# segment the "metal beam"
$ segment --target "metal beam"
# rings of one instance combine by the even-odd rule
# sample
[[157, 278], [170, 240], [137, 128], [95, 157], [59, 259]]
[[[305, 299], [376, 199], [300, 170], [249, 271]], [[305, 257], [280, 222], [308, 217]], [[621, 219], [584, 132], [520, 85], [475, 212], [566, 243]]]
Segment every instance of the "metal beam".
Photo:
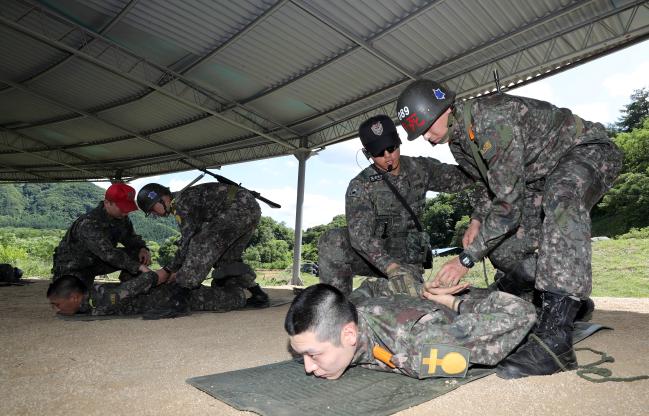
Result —
[[[200, 111], [205, 112], [230, 124], [287, 147], [294, 151], [296, 148], [282, 140], [248, 125], [242, 121], [235, 121], [223, 115], [219, 109], [214, 109], [204, 106], [210, 103], [217, 103], [220, 108], [220, 103], [212, 98], [209, 94], [194, 87], [191, 81], [183, 79], [182, 76], [167, 69], [162, 69], [150, 63], [143, 58], [136, 57], [131, 53], [121, 50], [119, 51], [140, 59], [137, 66], [142, 66], [142, 72], [146, 74], [148, 70], [154, 70], [162, 73], [162, 78], [168, 78], [168, 82], [164, 82], [171, 88], [163, 88], [152, 82], [122, 71], [88, 54], [27, 28], [0, 15], [0, 23], [55, 48], [65, 51], [125, 79], [154, 90], [167, 97], [182, 104]], [[191, 88], [193, 101], [183, 98], [176, 92], [174, 81], [179, 81]], [[85, 29], [78, 26], [75, 28], [85, 34], [92, 35]], [[110, 46], [119, 49], [115, 44]]]

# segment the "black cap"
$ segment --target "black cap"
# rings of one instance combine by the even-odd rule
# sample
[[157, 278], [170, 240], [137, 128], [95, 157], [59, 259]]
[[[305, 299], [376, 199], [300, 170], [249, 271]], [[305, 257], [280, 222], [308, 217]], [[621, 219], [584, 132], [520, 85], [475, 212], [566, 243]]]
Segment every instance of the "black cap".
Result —
[[379, 154], [389, 147], [394, 146], [399, 146], [401, 142], [395, 125], [391, 118], [386, 115], [379, 115], [371, 118], [362, 123], [359, 128], [359, 137], [364, 148], [371, 154]]

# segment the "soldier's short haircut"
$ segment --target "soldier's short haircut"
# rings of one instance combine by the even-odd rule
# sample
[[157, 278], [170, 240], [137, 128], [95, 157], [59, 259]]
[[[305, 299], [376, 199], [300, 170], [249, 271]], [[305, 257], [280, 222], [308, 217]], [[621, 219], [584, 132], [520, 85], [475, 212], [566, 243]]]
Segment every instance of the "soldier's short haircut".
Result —
[[79, 293], [84, 294], [88, 292], [88, 288], [81, 279], [80, 279], [75, 276], [67, 275], [59, 278], [49, 285], [46, 296], [49, 298], [54, 297], [62, 299], [67, 299], [74, 293]]
[[321, 283], [309, 287], [305, 289], [295, 297], [287, 313], [284, 325], [285, 329], [290, 336], [298, 335], [307, 331], [311, 331], [315, 333], [317, 339], [322, 342], [328, 341], [337, 346], [341, 344], [341, 332], [344, 326], [350, 322], [358, 323], [358, 316], [356, 308], [345, 296], [341, 291], [330, 285]]

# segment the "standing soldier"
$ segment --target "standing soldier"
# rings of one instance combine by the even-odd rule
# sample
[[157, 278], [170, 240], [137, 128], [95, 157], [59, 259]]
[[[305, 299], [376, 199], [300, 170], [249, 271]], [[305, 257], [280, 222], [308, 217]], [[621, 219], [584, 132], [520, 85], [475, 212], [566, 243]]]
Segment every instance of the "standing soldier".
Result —
[[[346, 191], [346, 215], [347, 227], [332, 229], [321, 236], [319, 243], [319, 276], [321, 282], [333, 285], [349, 296], [352, 290], [352, 280], [355, 275], [387, 277], [395, 292], [416, 294], [422, 280], [423, 265], [430, 251], [429, 235], [420, 228], [419, 218], [424, 210], [426, 191], [457, 192], [473, 183], [456, 165], [444, 164], [432, 158], [400, 156], [400, 141], [394, 122], [387, 115], [379, 115], [371, 118], [362, 123], [359, 129], [359, 135], [365, 155], [375, 163], [366, 168], [351, 181]], [[390, 184], [394, 187], [403, 200], [391, 189]]]
[[157, 183], [150, 183], [141, 188], [137, 197], [137, 203], [145, 213], [160, 216], [174, 215], [179, 226], [181, 234], [181, 243], [171, 263], [162, 267], [178, 285], [187, 288], [197, 288], [206, 278], [211, 268], [214, 267], [212, 286], [224, 285], [226, 279], [233, 278], [244, 288], [250, 291], [253, 296], [247, 300], [250, 306], [263, 307], [269, 304], [268, 296], [255, 281], [257, 275], [242, 259], [243, 252], [260, 220], [261, 211], [259, 206], [251, 192], [235, 185], [216, 183], [207, 183], [188, 188], [179, 193], [171, 193], [169, 189]]
[[[139, 273], [150, 271], [148, 267], [151, 263], [150, 253], [143, 239], [134, 232], [133, 226], [127, 214], [138, 209], [135, 203], [135, 189], [123, 183], [114, 183], [106, 191], [104, 200], [95, 208], [74, 221], [55, 250], [53, 260], [53, 281], [64, 275], [75, 275], [88, 286], [93, 284], [95, 276], [121, 270], [120, 280], [128, 280]], [[117, 248], [118, 243], [122, 244], [124, 248]]]
[[552, 374], [563, 369], [574, 369], [578, 365], [572, 345], [573, 322], [583, 299], [587, 299], [591, 291], [590, 210], [612, 185], [622, 165], [622, 154], [608, 137], [603, 125], [583, 120], [568, 109], [558, 108], [546, 102], [503, 94], [497, 94], [453, 105], [455, 94], [430, 79], [412, 82], [399, 96], [397, 104], [398, 116], [411, 141], [421, 135], [434, 145], [448, 142], [455, 159], [474, 179], [482, 190], [482, 202], [474, 205], [475, 211], [463, 239], [464, 251], [444, 265], [435, 277], [434, 283], [443, 286], [456, 284], [476, 262], [488, 256], [495, 267], [516, 277], [518, 282], [533, 282], [543, 301], [534, 337], [499, 366], [498, 375], [504, 378], [517, 378], [532, 375]]

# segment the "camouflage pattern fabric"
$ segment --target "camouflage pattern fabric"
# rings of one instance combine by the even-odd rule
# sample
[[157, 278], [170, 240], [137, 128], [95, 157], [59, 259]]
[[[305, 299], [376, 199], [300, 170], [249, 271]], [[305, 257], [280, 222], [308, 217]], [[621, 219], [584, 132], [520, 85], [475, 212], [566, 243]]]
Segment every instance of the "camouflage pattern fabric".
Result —
[[[356, 303], [359, 316], [359, 346], [351, 364], [372, 369], [398, 373], [421, 379], [420, 364], [422, 360], [422, 347], [427, 344], [447, 344], [452, 350], [453, 346], [470, 349], [470, 364], [495, 365], [509, 354], [524, 338], [535, 322], [536, 313], [533, 305], [515, 296], [502, 292], [490, 292], [486, 298], [482, 297], [472, 302], [468, 299], [462, 302], [460, 315], [435, 302], [403, 295], [396, 295], [388, 297], [372, 297], [356, 296]], [[393, 354], [390, 360], [397, 368], [390, 368], [383, 362], [374, 358], [372, 353], [374, 346], [379, 346]]]
[[[109, 273], [119, 270], [124, 270], [133, 275], [138, 274], [139, 262], [138, 257], [140, 249], [146, 247], [144, 240], [134, 232], [133, 226], [129, 218], [118, 219], [110, 217], [105, 210], [102, 201], [96, 208], [78, 218], [69, 228], [54, 252], [52, 273], [54, 280], [64, 275], [73, 275], [81, 279], [89, 286], [94, 282], [95, 276]], [[122, 244], [124, 248], [117, 248], [118, 243]]]
[[211, 288], [204, 286], [190, 290], [174, 284], [163, 284], [156, 287], [157, 275], [153, 272], [143, 273], [128, 281], [118, 285], [108, 284], [95, 284], [84, 298], [79, 313], [87, 313], [94, 316], [113, 315], [136, 315], [162, 309], [183, 312], [191, 310], [198, 311], [217, 311], [224, 312], [245, 307], [246, 299], [245, 294], [241, 288], [234, 286], [228, 286], [224, 288]]
[[[585, 298], [591, 293], [591, 280], [590, 210], [612, 185], [622, 166], [622, 154], [608, 137], [603, 125], [582, 120], [566, 109], [556, 107], [546, 102], [500, 94], [457, 104], [453, 114], [455, 121], [451, 133], [450, 148], [456, 160], [478, 183], [479, 192], [474, 195], [474, 211], [472, 217], [483, 222], [479, 234], [465, 251], [476, 261], [488, 255], [494, 266], [507, 272], [517, 267], [521, 261], [526, 261], [525, 273], [536, 278], [536, 289]], [[470, 136], [473, 136], [479, 155], [487, 169], [487, 177], [482, 179], [479, 164], [474, 158]]]
[[[187, 288], [197, 288], [207, 276], [211, 268], [229, 267], [233, 263], [242, 263], [241, 256], [260, 220], [261, 210], [253, 195], [247, 190], [234, 186], [218, 183], [208, 183], [189, 188], [180, 194], [175, 194], [172, 203], [172, 211], [178, 223], [181, 234], [181, 244], [172, 262], [168, 267], [173, 271], [177, 271], [176, 283]], [[250, 281], [250, 276], [241, 278]]]
[[[331, 230], [322, 235], [319, 244], [319, 274], [321, 282], [331, 284], [347, 294], [351, 292], [353, 275], [380, 276], [387, 276], [387, 266], [391, 263], [410, 265], [420, 268], [425, 259], [425, 253], [430, 247], [427, 233], [418, 231], [411, 216], [387, 185], [383, 181], [383, 176], [379, 174], [371, 167], [367, 167], [350, 182], [346, 195], [346, 211], [347, 229]], [[400, 175], [387, 175], [418, 217], [421, 217], [425, 203], [426, 191], [449, 192], [457, 192], [471, 185], [473, 181], [461, 171], [456, 165], [444, 164], [432, 158], [400, 156]]]

